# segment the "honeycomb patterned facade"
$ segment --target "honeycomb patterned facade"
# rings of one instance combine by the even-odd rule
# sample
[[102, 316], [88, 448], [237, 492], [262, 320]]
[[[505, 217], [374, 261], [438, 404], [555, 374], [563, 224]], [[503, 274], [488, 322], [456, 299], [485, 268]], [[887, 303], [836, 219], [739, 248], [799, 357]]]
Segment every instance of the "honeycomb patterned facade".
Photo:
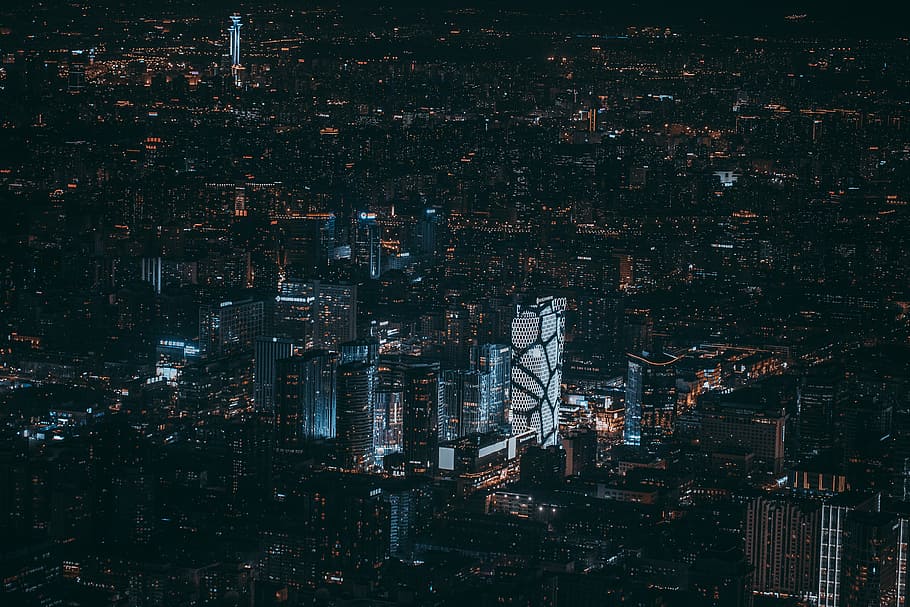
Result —
[[519, 305], [511, 326], [512, 363], [511, 368], [512, 398], [512, 412], [511, 419], [513, 431], [518, 433], [533, 429], [537, 433], [540, 446], [556, 445], [563, 359], [566, 302], [565, 298], [543, 297], [530, 304]]

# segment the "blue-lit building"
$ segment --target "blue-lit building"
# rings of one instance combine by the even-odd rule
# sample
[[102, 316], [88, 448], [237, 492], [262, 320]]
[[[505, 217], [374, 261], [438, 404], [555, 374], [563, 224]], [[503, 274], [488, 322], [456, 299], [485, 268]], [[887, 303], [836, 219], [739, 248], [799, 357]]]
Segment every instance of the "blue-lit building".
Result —
[[337, 354], [324, 350], [311, 350], [301, 355], [278, 360], [276, 366], [275, 402], [278, 448], [295, 449], [308, 440], [334, 437], [336, 433], [336, 386]]
[[624, 444], [650, 452], [661, 442], [663, 438], [672, 434], [677, 414], [676, 362], [681, 358], [664, 353], [658, 354], [644, 352], [640, 355], [628, 354], [628, 371], [626, 385], [624, 433]]
[[339, 365], [337, 373], [337, 392], [336, 443], [340, 466], [347, 470], [365, 470], [373, 465], [373, 405], [377, 374], [376, 364], [355, 361]]
[[487, 409], [486, 416], [488, 427], [491, 430], [506, 423], [506, 416], [511, 407], [511, 351], [508, 345], [502, 344], [480, 344], [472, 347], [470, 355], [471, 369], [484, 377], [483, 384], [487, 394], [485, 401]]
[[254, 402], [257, 410], [272, 412], [274, 405], [274, 395], [277, 365], [278, 361], [292, 356], [295, 349], [295, 344], [294, 340], [284, 338], [259, 336], [256, 340], [254, 358]]
[[242, 27], [241, 16], [236, 14], [229, 17], [231, 21], [231, 24], [228, 29], [229, 35], [229, 54], [231, 58], [231, 63], [232, 67], [238, 67], [241, 65], [240, 54], [240, 31]]
[[360, 212], [356, 219], [354, 245], [352, 253], [355, 263], [368, 270], [369, 278], [378, 279], [382, 273], [381, 258], [381, 228], [376, 213], [368, 212]]

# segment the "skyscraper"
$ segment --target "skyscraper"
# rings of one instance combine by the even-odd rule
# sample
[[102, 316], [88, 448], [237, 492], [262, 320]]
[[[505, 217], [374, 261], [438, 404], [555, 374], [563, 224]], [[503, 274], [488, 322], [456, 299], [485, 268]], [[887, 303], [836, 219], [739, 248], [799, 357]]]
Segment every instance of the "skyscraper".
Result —
[[412, 361], [401, 361], [390, 364], [390, 372], [398, 375], [401, 381], [403, 401], [402, 443], [406, 469], [409, 474], [432, 474], [436, 465], [439, 436], [439, 409], [442, 400], [439, 363], [423, 361], [416, 359]]
[[162, 257], [143, 257], [141, 263], [141, 275], [143, 280], [152, 284], [156, 295], [160, 295], [162, 287]]
[[344, 342], [339, 345], [339, 349], [341, 357], [341, 363], [343, 364], [356, 361], [376, 364], [379, 356], [379, 342], [374, 338], [363, 338]]
[[314, 344], [319, 347], [337, 350], [339, 344], [356, 338], [357, 308], [357, 285], [333, 284], [313, 280], [312, 284], [316, 299], [315, 311]]
[[900, 607], [906, 605], [907, 591], [907, 520], [890, 513], [853, 511], [847, 514], [843, 537], [843, 555], [841, 563], [841, 604], [850, 607]]
[[336, 381], [337, 355], [325, 350], [309, 350], [301, 356], [294, 356], [278, 360], [276, 366], [275, 402], [276, 406], [276, 426], [280, 446], [294, 447], [304, 441], [335, 436], [336, 424]]
[[350, 362], [338, 366], [336, 401], [337, 410], [336, 423], [336, 437], [340, 466], [346, 469], [365, 470], [372, 462], [373, 436], [373, 406], [377, 369], [375, 365], [363, 362]]
[[482, 344], [471, 347], [471, 369], [483, 375], [488, 376], [487, 381], [489, 392], [487, 417], [491, 428], [506, 423], [508, 414], [511, 407], [511, 354], [509, 346], [502, 344]]
[[357, 309], [357, 285], [352, 285], [327, 283], [317, 280], [312, 281], [284, 280], [279, 284], [279, 294], [276, 301], [277, 327], [286, 335], [304, 343], [311, 343], [315, 347], [337, 350], [340, 343], [352, 340], [356, 337]]
[[845, 607], [842, 591], [842, 562], [844, 555], [845, 536], [848, 515], [853, 512], [880, 512], [881, 494], [841, 494], [822, 505], [821, 520], [817, 603], [819, 607]]
[[437, 207], [427, 207], [417, 225], [417, 243], [420, 254], [432, 259], [436, 255], [437, 245], [437, 241], [439, 237], [439, 226], [444, 220], [442, 210]]
[[758, 497], [748, 504], [745, 537], [745, 555], [753, 569], [751, 588], [753, 592], [787, 596], [799, 598], [815, 592], [817, 582], [819, 542], [819, 509], [817, 504], [807, 501], [799, 501], [780, 497], [774, 498]]
[[355, 262], [360, 266], [367, 269], [371, 279], [378, 279], [381, 274], [381, 228], [375, 213], [369, 212], [360, 212], [356, 219], [354, 245], [352, 253]]
[[455, 370], [444, 370], [442, 375], [445, 415], [439, 420], [441, 437], [446, 440], [451, 440], [473, 433], [486, 432], [490, 429], [489, 418], [490, 405], [489, 374], [482, 374], [475, 371]]
[[254, 365], [254, 402], [257, 410], [271, 412], [274, 406], [274, 399], [277, 361], [292, 356], [294, 349], [294, 341], [290, 339], [259, 336], [255, 342]]
[[284, 214], [276, 217], [278, 232], [285, 266], [305, 275], [311, 275], [328, 264], [334, 252], [335, 244], [335, 215], [331, 213]]
[[837, 443], [837, 415], [841, 398], [841, 386], [835, 368], [824, 365], [810, 369], [799, 387], [798, 402], [799, 455], [801, 460], [805, 461], [830, 449]]
[[674, 364], [681, 358], [666, 354], [650, 354], [646, 352], [641, 355], [628, 354], [628, 372], [626, 386], [624, 441], [626, 445], [637, 447], [647, 451], [653, 450], [665, 436], [669, 436], [673, 431], [677, 410], [676, 369]]
[[391, 371], [387, 365], [379, 365], [378, 384], [374, 399], [374, 455], [378, 461], [389, 454], [402, 451], [403, 407], [404, 394], [400, 375]]
[[240, 31], [242, 26], [241, 21], [241, 16], [236, 14], [229, 17], [231, 21], [231, 24], [228, 29], [229, 33], [229, 52], [231, 59], [231, 64], [233, 68], [239, 67], [241, 65], [240, 56]]
[[558, 444], [558, 420], [561, 386], [565, 325], [565, 314], [567, 302], [564, 297], [538, 297], [531, 302], [518, 305], [511, 327], [511, 341], [512, 359], [511, 363], [512, 407], [511, 421], [515, 432], [520, 433], [533, 428], [537, 433], [540, 445], [545, 447]]
[[200, 345], [208, 356], [223, 356], [253, 352], [255, 338], [262, 334], [264, 327], [264, 305], [262, 301], [245, 300], [236, 302], [224, 301], [218, 304], [205, 305], [200, 308], [200, 320], [199, 331]]

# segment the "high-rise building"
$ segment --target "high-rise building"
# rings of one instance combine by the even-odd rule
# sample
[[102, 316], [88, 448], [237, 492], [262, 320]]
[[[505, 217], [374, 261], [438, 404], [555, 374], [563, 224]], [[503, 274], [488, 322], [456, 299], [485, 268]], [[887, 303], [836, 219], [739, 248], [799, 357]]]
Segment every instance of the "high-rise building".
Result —
[[161, 257], [143, 257], [141, 263], [141, 270], [142, 280], [150, 283], [153, 287], [156, 295], [160, 295], [163, 282], [162, 270], [163, 264]]
[[241, 65], [240, 44], [241, 40], [240, 31], [242, 27], [241, 16], [236, 14], [230, 16], [231, 24], [228, 29], [229, 33], [229, 52], [231, 59], [231, 63], [232, 67], [238, 67]]
[[846, 529], [848, 515], [853, 512], [880, 512], [881, 494], [865, 494], [845, 493], [834, 497], [822, 506], [821, 512], [817, 602], [818, 607], [849, 607], [843, 600], [842, 575], [842, 563], [844, 556], [844, 536]]
[[225, 301], [212, 305], [200, 306], [199, 335], [200, 345], [208, 356], [223, 356], [253, 352], [255, 338], [261, 335], [264, 329], [264, 302], [249, 299], [241, 301]]
[[374, 399], [374, 455], [378, 461], [392, 453], [396, 453], [402, 451], [402, 434], [403, 428], [404, 398], [401, 374], [393, 372], [387, 365], [380, 365], [379, 370], [377, 390]]
[[455, 370], [447, 370], [442, 372], [443, 398], [445, 414], [439, 421], [441, 437], [445, 440], [452, 440], [473, 433], [484, 433], [490, 431], [490, 374], [482, 374], [475, 371]]
[[280, 283], [276, 306], [277, 323], [280, 331], [293, 339], [309, 343], [316, 347], [337, 350], [340, 343], [355, 339], [357, 318], [357, 285], [351, 285], [326, 283], [318, 280], [310, 281], [286, 280]]
[[822, 453], [837, 444], [836, 419], [840, 389], [840, 383], [834, 369], [826, 366], [812, 368], [799, 385], [798, 400], [799, 455], [801, 460], [805, 461]]
[[312, 343], [314, 332], [316, 299], [312, 283], [306, 281], [289, 279], [279, 281], [275, 307], [276, 331], [282, 335], [290, 338], [302, 344]]
[[453, 308], [445, 311], [444, 317], [445, 323], [443, 349], [445, 359], [449, 365], [458, 368], [462, 367], [466, 364], [468, 359], [469, 327], [467, 310], [459, 308]]
[[337, 354], [323, 350], [310, 350], [301, 355], [278, 360], [276, 364], [275, 399], [276, 421], [276, 431], [279, 447], [289, 449], [297, 448], [304, 442], [315, 439], [335, 437], [336, 427], [336, 382]]
[[754, 593], [778, 595], [802, 599], [817, 590], [820, 512], [817, 503], [790, 499], [783, 497], [772, 498], [758, 497], [749, 504], [746, 517], [745, 544], [746, 557], [753, 570], [751, 588]]
[[391, 555], [406, 557], [410, 555], [414, 538], [417, 532], [425, 526], [430, 517], [427, 515], [432, 512], [431, 503], [430, 480], [417, 477], [406, 479], [393, 479], [383, 486], [382, 495], [389, 506], [390, 514], [390, 529], [389, 542]]
[[527, 304], [519, 304], [511, 324], [511, 347], [512, 353], [511, 368], [512, 402], [511, 421], [516, 434], [533, 428], [537, 433], [541, 446], [557, 445], [558, 439], [558, 415], [560, 400], [565, 327], [565, 314], [567, 302], [564, 297], [538, 297]]
[[511, 407], [511, 352], [509, 346], [502, 344], [482, 344], [471, 347], [471, 369], [482, 375], [489, 376], [486, 380], [489, 392], [487, 403], [488, 408], [487, 419], [491, 427], [500, 426], [506, 423]]
[[908, 527], [907, 520], [889, 513], [853, 511], [847, 514], [843, 537], [840, 592], [842, 606], [847, 607], [902, 607], [906, 605], [907, 593], [907, 539]]
[[257, 410], [267, 412], [273, 412], [277, 361], [291, 357], [296, 347], [292, 339], [259, 336], [255, 341], [254, 366], [254, 402]]
[[314, 342], [317, 347], [337, 350], [339, 344], [356, 338], [357, 316], [357, 285], [330, 284], [319, 281], [313, 281], [313, 287], [316, 297]]
[[318, 269], [326, 266], [334, 255], [335, 245], [335, 215], [331, 213], [308, 213], [302, 214], [279, 215], [276, 219], [285, 267], [292, 268], [291, 273], [301, 272], [305, 275], [310, 275]]
[[626, 386], [625, 419], [624, 424], [624, 441], [626, 445], [640, 448], [645, 451], [653, 451], [665, 437], [673, 433], [677, 411], [676, 371], [675, 364], [680, 358], [667, 354], [650, 354], [646, 352], [641, 355], [628, 354], [628, 372]]
[[703, 450], [714, 452], [730, 448], [744, 448], [753, 453], [756, 461], [767, 470], [777, 473], [783, 470], [785, 449], [785, 432], [788, 418], [786, 411], [779, 403], [762, 403], [759, 389], [744, 388], [722, 396], [705, 398], [698, 405], [693, 417], [698, 421], [698, 436]]
[[439, 227], [443, 220], [443, 213], [441, 209], [437, 207], [429, 207], [424, 210], [422, 217], [419, 220], [417, 228], [417, 243], [419, 253], [429, 258], [435, 257], [437, 249], [437, 244], [439, 236]]
[[406, 470], [410, 474], [433, 474], [438, 457], [439, 421], [441, 399], [440, 368], [437, 362], [426, 362], [418, 360], [411, 361], [401, 361], [391, 364], [391, 372], [399, 374], [401, 379], [403, 399], [402, 444]]
[[364, 362], [349, 362], [339, 366], [337, 371], [336, 410], [336, 440], [341, 468], [354, 470], [366, 470], [373, 462], [373, 404], [377, 373], [376, 365]]
[[367, 270], [370, 278], [378, 279], [382, 273], [381, 258], [382, 247], [381, 242], [381, 228], [376, 213], [370, 212], [360, 212], [357, 216], [355, 222], [355, 234], [352, 255], [356, 264]]
[[347, 341], [340, 344], [339, 349], [341, 357], [341, 364], [357, 361], [375, 364], [378, 362], [379, 352], [379, 342], [374, 338], [362, 338], [354, 340]]
[[581, 428], [571, 430], [561, 437], [562, 448], [566, 453], [566, 476], [577, 475], [594, 468], [596, 461], [597, 444], [596, 439], [596, 434], [593, 428]]

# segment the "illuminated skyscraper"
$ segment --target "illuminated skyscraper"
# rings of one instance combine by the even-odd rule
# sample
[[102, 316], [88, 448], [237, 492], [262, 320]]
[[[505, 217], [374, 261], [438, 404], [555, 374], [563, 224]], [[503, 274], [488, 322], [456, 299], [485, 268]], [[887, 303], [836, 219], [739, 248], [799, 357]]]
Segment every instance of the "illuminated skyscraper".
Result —
[[444, 222], [442, 210], [436, 207], [430, 207], [425, 209], [423, 215], [418, 222], [417, 231], [417, 239], [418, 249], [421, 254], [432, 259], [436, 255], [440, 224]]
[[231, 59], [231, 63], [233, 68], [239, 67], [241, 65], [240, 56], [240, 31], [242, 26], [241, 21], [241, 16], [235, 14], [235, 15], [230, 16], [231, 24], [228, 29], [229, 33], [229, 52]]
[[160, 295], [162, 286], [162, 257], [143, 257], [141, 263], [141, 274], [143, 280], [152, 284], [156, 295]]
[[512, 358], [511, 363], [512, 409], [511, 420], [514, 431], [520, 433], [530, 429], [537, 432], [540, 445], [545, 447], [558, 444], [558, 416], [560, 399], [564, 344], [566, 299], [548, 296], [538, 298], [526, 304], [519, 304], [511, 326], [511, 342]]
[[442, 375], [445, 415], [439, 421], [442, 439], [451, 440], [473, 433], [489, 432], [489, 402], [490, 398], [489, 375], [474, 371], [456, 370], [445, 370]]
[[820, 533], [819, 508], [815, 503], [778, 497], [758, 497], [748, 504], [746, 519], [745, 542], [745, 555], [753, 569], [751, 585], [752, 592], [795, 597], [801, 597], [815, 592], [816, 588], [819, 560]]
[[342, 364], [350, 362], [364, 362], [372, 364], [376, 364], [379, 356], [379, 342], [374, 338], [363, 338], [340, 343], [339, 348]]
[[254, 352], [254, 339], [262, 334], [264, 326], [264, 305], [262, 301], [246, 300], [242, 301], [225, 301], [218, 304], [200, 306], [199, 340], [201, 346], [208, 357], [250, 353]]
[[313, 281], [313, 289], [316, 296], [314, 341], [316, 346], [337, 350], [340, 343], [346, 342], [356, 338], [357, 305], [357, 285], [329, 284], [318, 281]]
[[844, 602], [845, 591], [843, 581], [845, 554], [846, 535], [848, 531], [848, 517], [853, 513], [877, 513], [881, 511], [881, 494], [858, 494], [848, 493], [839, 495], [822, 505], [821, 520], [817, 602], [818, 607], [845, 607], [850, 604]]
[[471, 369], [487, 377], [486, 382], [489, 391], [487, 419], [491, 429], [506, 422], [506, 417], [511, 407], [511, 354], [509, 346], [502, 344], [481, 344], [471, 348]]
[[371, 212], [360, 212], [357, 216], [355, 230], [354, 246], [352, 252], [355, 262], [368, 270], [370, 278], [375, 279], [379, 278], [381, 274], [381, 227], [376, 214]]
[[651, 451], [666, 436], [672, 433], [677, 411], [676, 370], [674, 365], [680, 358], [665, 354], [654, 354], [644, 353], [640, 355], [629, 354], [626, 394], [624, 440], [625, 444]]
[[336, 409], [335, 385], [336, 381], [337, 355], [324, 350], [311, 350], [301, 355], [278, 360], [276, 364], [275, 397], [276, 425], [279, 447], [293, 449], [306, 440], [335, 437]]
[[356, 337], [357, 305], [357, 285], [329, 284], [318, 280], [312, 281], [284, 280], [279, 285], [279, 293], [276, 303], [277, 321], [279, 330], [290, 337], [305, 343], [311, 342], [313, 346], [336, 350], [340, 343], [352, 340]]
[[377, 373], [377, 366], [363, 362], [350, 362], [339, 366], [337, 373], [337, 404], [336, 435], [340, 464], [344, 469], [363, 470], [370, 466], [373, 460], [373, 404]]
[[294, 340], [274, 337], [262, 337], [257, 338], [255, 342], [254, 365], [254, 400], [257, 410], [264, 411], [272, 411], [274, 404], [274, 399], [277, 362], [282, 359], [291, 357], [294, 350]]
[[440, 392], [440, 369], [438, 363], [423, 362], [418, 360], [414, 362], [400, 363], [395, 366], [396, 370], [401, 373], [403, 393], [403, 450], [408, 474], [433, 474], [437, 463], [438, 455]]

